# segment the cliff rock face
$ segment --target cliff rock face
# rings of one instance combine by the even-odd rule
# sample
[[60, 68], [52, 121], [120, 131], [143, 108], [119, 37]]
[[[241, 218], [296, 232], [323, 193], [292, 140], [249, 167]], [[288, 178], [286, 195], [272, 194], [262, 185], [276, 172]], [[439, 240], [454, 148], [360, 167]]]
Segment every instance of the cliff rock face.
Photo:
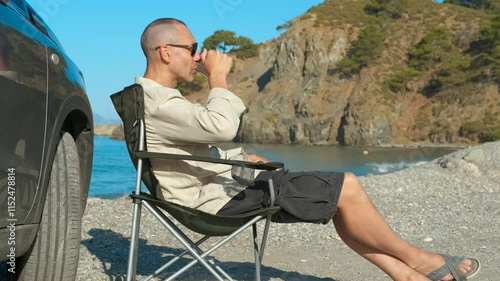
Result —
[[[345, 56], [348, 41], [345, 32], [340, 30], [323, 34], [312, 33], [305, 31], [290, 31], [287, 36], [281, 37], [264, 45], [261, 50], [259, 60], [265, 70], [257, 79], [257, 91], [250, 95], [248, 103], [248, 112], [244, 115], [241, 133], [241, 140], [246, 142], [277, 143], [297, 143], [312, 144], [336, 142], [337, 128], [344, 110], [347, 94], [342, 88], [350, 85], [338, 87], [342, 82], [327, 91], [324, 87], [332, 87], [331, 83], [325, 79], [329, 67]], [[236, 93], [241, 88], [235, 85]]]
[[[374, 73], [369, 69], [365, 70], [355, 79], [343, 78], [331, 72], [336, 63], [345, 56], [350, 47], [351, 35], [344, 29], [309, 29], [297, 30], [303, 26], [293, 27], [283, 36], [262, 46], [259, 62], [266, 71], [256, 78], [258, 89], [248, 97], [248, 111], [244, 116], [239, 140], [246, 142], [269, 143], [318, 144], [375, 144], [382, 141], [387, 142], [393, 141], [390, 120], [398, 117], [392, 114], [387, 117], [383, 109], [379, 112], [374, 112], [374, 101], [367, 101], [365, 96], [369, 94], [376, 85], [373, 80]], [[249, 88], [238, 84], [232, 87], [237, 93]], [[368, 107], [362, 108], [361, 103]]]
[[[315, 24], [316, 14], [308, 12], [308, 17], [295, 20], [292, 26], [278, 38], [262, 43], [258, 57], [242, 60], [235, 59], [235, 67], [229, 78], [231, 90], [245, 101], [248, 111], [243, 115], [241, 127], [236, 141], [252, 143], [372, 145], [417, 142], [452, 143], [475, 142], [460, 135], [460, 130], [465, 122], [483, 120], [488, 117], [491, 122], [500, 122], [500, 96], [497, 83], [476, 83], [473, 102], [443, 103], [439, 99], [426, 97], [422, 91], [429, 76], [407, 81], [404, 94], [387, 93], [384, 84], [388, 77], [407, 61], [409, 49], [421, 39], [426, 31], [424, 26], [425, 12], [421, 16], [404, 14], [394, 25], [392, 35], [385, 43], [385, 49], [376, 60], [363, 67], [359, 74], [348, 76], [338, 74], [337, 63], [349, 54], [362, 27], [340, 21], [337, 25], [329, 26]], [[433, 20], [440, 19], [435, 25], [442, 24], [453, 27], [460, 42], [470, 42], [480, 31], [478, 20], [472, 18], [469, 23], [461, 21], [454, 10], [449, 16], [445, 13], [450, 7], [427, 1], [441, 10]], [[339, 12], [352, 2], [336, 0], [328, 3], [339, 3]], [[188, 95], [192, 101], [199, 102], [203, 100], [203, 95]], [[362, 8], [363, 1], [353, 1]], [[486, 116], [485, 111], [491, 112]]]

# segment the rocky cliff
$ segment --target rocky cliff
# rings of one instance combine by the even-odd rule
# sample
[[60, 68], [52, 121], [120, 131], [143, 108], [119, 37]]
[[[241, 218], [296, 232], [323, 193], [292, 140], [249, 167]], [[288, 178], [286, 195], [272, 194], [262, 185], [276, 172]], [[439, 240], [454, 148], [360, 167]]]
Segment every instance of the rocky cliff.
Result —
[[[452, 100], [453, 91], [465, 91], [461, 88], [449, 89], [452, 93], [430, 96], [425, 94], [425, 88], [432, 73], [432, 69], [418, 78], [406, 81], [404, 92], [394, 93], [386, 88], [387, 79], [407, 62], [410, 49], [418, 43], [430, 28], [437, 26], [445, 26], [462, 42], [471, 42], [479, 35], [481, 25], [487, 23], [489, 16], [470, 9], [436, 3], [430, 0], [420, 1], [408, 1], [408, 10], [397, 19], [384, 23], [386, 31], [383, 51], [354, 75], [345, 75], [338, 72], [337, 64], [352, 51], [361, 29], [373, 18], [364, 11], [371, 1], [367, 0], [349, 1], [327, 1], [295, 19], [286, 32], [277, 38], [261, 44], [258, 57], [244, 60], [235, 60], [235, 68], [230, 77], [232, 90], [245, 100], [249, 111], [244, 114], [241, 128], [237, 140], [244, 142], [298, 144], [326, 144], [369, 145], [417, 142], [440, 143], [471, 143], [480, 141], [477, 136], [465, 136], [462, 129], [464, 125], [473, 122], [483, 122], [487, 117], [490, 124], [500, 124], [500, 96], [497, 83], [490, 81], [481, 81], [474, 84], [467, 94], [472, 98]], [[337, 12], [327, 16], [329, 24], [318, 21], [318, 15], [326, 9], [332, 9]], [[203, 95], [193, 94], [187, 97], [196, 102], [203, 102]]]

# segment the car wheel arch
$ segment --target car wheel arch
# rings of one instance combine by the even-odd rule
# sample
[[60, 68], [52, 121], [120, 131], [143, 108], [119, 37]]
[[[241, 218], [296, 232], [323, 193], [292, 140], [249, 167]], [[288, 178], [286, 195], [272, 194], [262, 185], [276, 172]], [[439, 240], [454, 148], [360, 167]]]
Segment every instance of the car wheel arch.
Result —
[[78, 153], [80, 157], [80, 169], [82, 173], [82, 201], [87, 199], [92, 164], [93, 150], [93, 120], [91, 108], [88, 100], [76, 95], [74, 95], [69, 98], [60, 106], [60, 110], [56, 113], [56, 118], [52, 125], [48, 127], [45, 149], [44, 164], [41, 173], [41, 185], [33, 205], [38, 207], [33, 209], [27, 217], [26, 222], [40, 223], [45, 199], [50, 178], [51, 169], [58, 143], [64, 132], [70, 133], [76, 144]]

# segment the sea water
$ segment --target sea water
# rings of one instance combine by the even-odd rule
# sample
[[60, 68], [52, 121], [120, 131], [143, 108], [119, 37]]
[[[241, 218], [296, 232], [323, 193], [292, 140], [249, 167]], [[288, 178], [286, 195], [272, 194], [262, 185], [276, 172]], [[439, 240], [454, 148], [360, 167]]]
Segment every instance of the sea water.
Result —
[[[230, 143], [216, 145], [224, 149], [228, 149], [241, 146], [249, 153], [255, 153], [265, 157], [272, 161], [284, 162], [287, 170], [294, 171], [348, 171], [360, 176], [371, 174], [383, 174], [397, 171], [415, 165], [426, 163], [456, 150], [456, 148], [430, 147], [408, 148], [363, 147], [341, 146], [319, 146], [285, 145], [239, 144]], [[96, 136], [94, 140], [94, 156], [91, 183], [89, 195], [108, 198], [125, 195], [134, 190], [136, 178], [135, 169], [129, 157], [124, 140], [116, 140], [103, 136]], [[366, 149], [368, 154], [362, 153]]]

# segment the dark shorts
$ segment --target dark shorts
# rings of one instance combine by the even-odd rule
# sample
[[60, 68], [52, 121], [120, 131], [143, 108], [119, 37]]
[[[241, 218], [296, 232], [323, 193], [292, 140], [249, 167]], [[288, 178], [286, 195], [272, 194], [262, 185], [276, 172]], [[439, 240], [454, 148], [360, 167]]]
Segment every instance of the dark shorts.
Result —
[[319, 223], [326, 224], [332, 219], [337, 207], [344, 179], [344, 173], [338, 172], [298, 172], [276, 171], [268, 172], [263, 171], [256, 177], [254, 185], [250, 186], [235, 196], [225, 205], [221, 209], [217, 214], [222, 215], [238, 215], [268, 207], [270, 202], [268, 188], [269, 172], [271, 175], [273, 180], [276, 198], [275, 205], [280, 206], [280, 211], [273, 215], [272, 221], [282, 223], [302, 222]]

